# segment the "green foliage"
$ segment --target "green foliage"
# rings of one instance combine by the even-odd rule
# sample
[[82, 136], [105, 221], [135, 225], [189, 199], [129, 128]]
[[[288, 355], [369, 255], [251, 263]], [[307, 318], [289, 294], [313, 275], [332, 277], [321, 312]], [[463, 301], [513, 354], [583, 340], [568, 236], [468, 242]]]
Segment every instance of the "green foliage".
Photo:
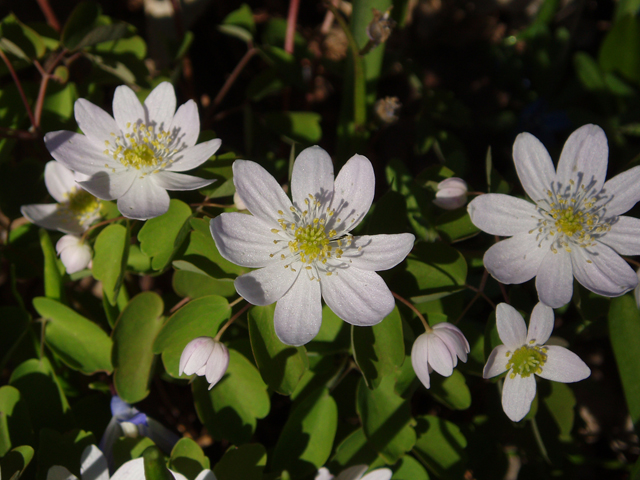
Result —
[[113, 224], [105, 228], [98, 236], [94, 245], [93, 267], [92, 269], [94, 277], [98, 280], [102, 281], [105, 295], [111, 305], [115, 305], [126, 269], [129, 249], [129, 232], [127, 228], [121, 225]]

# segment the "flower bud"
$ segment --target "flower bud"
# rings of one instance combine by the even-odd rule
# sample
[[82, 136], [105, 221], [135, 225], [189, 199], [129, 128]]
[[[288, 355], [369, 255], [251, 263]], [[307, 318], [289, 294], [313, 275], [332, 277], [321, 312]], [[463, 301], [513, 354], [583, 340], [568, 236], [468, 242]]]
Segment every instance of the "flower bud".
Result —
[[233, 198], [234, 204], [236, 208], [240, 211], [243, 210], [247, 210], [246, 204], [244, 202], [237, 192], [235, 192]]
[[398, 119], [398, 114], [402, 105], [397, 97], [388, 97], [390, 96], [376, 100], [374, 107], [374, 112], [381, 123], [388, 125], [395, 123]]
[[370, 40], [371, 44], [370, 48], [374, 48], [383, 43], [388, 39], [396, 23], [390, 16], [390, 9], [389, 9], [383, 13], [373, 7], [373, 19], [367, 27], [367, 34]]
[[188, 343], [181, 355], [179, 366], [179, 374], [205, 376], [210, 385], [209, 390], [222, 378], [228, 366], [229, 360], [229, 353], [224, 344], [210, 337], [199, 337]]
[[467, 185], [465, 181], [456, 177], [452, 177], [444, 180], [439, 183], [437, 188], [436, 197], [433, 201], [433, 203], [442, 208], [448, 210], [454, 210], [466, 204], [467, 198]]
[[56, 245], [56, 250], [62, 262], [66, 269], [67, 273], [71, 274], [85, 269], [90, 264], [92, 256], [91, 248], [79, 237], [74, 235], [65, 235], [59, 239]]

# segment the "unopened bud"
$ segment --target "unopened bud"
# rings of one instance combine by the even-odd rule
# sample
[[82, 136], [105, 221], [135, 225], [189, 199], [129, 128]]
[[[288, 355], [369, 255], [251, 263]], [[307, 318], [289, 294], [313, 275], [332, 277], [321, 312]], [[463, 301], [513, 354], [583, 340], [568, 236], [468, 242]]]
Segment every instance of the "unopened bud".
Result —
[[377, 100], [374, 106], [374, 110], [377, 117], [383, 124], [390, 125], [396, 122], [399, 118], [398, 114], [402, 105], [397, 97], [386, 97]]
[[68, 234], [60, 238], [56, 245], [56, 250], [62, 262], [66, 269], [67, 273], [71, 274], [82, 270], [88, 267], [91, 261], [92, 255], [91, 248], [78, 236]]
[[465, 181], [457, 177], [453, 177], [444, 180], [439, 183], [437, 188], [436, 197], [433, 201], [433, 203], [442, 208], [448, 210], [454, 210], [461, 207], [466, 204], [467, 198], [467, 185]]
[[237, 192], [235, 192], [233, 198], [234, 203], [235, 207], [239, 210], [247, 210], [246, 204], [244, 202]]
[[383, 13], [373, 7], [373, 18], [367, 28], [367, 34], [371, 43], [370, 48], [374, 48], [383, 43], [388, 39], [396, 23], [390, 16], [390, 9], [389, 9]]
[[205, 376], [210, 385], [209, 390], [222, 378], [229, 364], [229, 353], [225, 345], [215, 339], [208, 337], [198, 337], [187, 344], [182, 353], [179, 365], [179, 375], [185, 374], [190, 375], [195, 374], [199, 376]]

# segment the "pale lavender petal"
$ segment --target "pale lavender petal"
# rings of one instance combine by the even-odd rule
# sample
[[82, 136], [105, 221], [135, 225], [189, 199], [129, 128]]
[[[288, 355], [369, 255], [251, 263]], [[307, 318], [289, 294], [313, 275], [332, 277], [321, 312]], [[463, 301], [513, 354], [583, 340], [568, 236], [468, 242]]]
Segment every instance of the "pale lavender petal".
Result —
[[427, 350], [428, 354], [428, 363], [436, 372], [443, 376], [447, 377], [451, 375], [453, 371], [455, 354], [451, 352], [443, 340], [434, 334], [428, 335], [428, 346]]
[[548, 339], [553, 331], [554, 323], [554, 313], [552, 308], [540, 302], [535, 305], [535, 306], [531, 314], [526, 342], [529, 343], [533, 341], [536, 345], [543, 345]]
[[532, 402], [535, 397], [536, 391], [536, 383], [534, 375], [523, 377], [517, 374], [511, 379], [511, 374], [507, 374], [503, 385], [502, 396], [502, 402], [503, 408], [506, 414], [512, 421], [517, 422], [523, 419], [529, 411]]
[[208, 160], [219, 148], [221, 144], [221, 139], [213, 139], [185, 149], [176, 154], [174, 162], [169, 165], [163, 170], [177, 172], [182, 172], [194, 169]]
[[126, 194], [139, 174], [134, 170], [124, 170], [119, 172], [110, 174], [104, 171], [96, 173], [87, 180], [79, 183], [80, 186], [96, 197], [106, 200], [115, 200]]
[[349, 262], [351, 266], [370, 271], [376, 271], [387, 270], [394, 267], [405, 259], [413, 247], [415, 239], [414, 235], [407, 233], [402, 234], [364, 236], [354, 237], [351, 246], [343, 249], [342, 259]]
[[93, 142], [83, 135], [67, 131], [58, 131], [47, 133], [44, 138], [45, 144], [54, 159], [73, 171], [89, 175], [104, 171], [123, 170], [124, 168], [122, 164], [109, 155], [104, 154], [99, 145]]
[[509, 349], [506, 345], [499, 345], [493, 349], [487, 360], [483, 370], [483, 378], [488, 379], [504, 373], [507, 369], [507, 364], [513, 351]]
[[[573, 280], [572, 255], [561, 248], [555, 253], [549, 249], [540, 266], [536, 279], [536, 286], [540, 301], [552, 308], [558, 308], [568, 303], [571, 299], [573, 291]], [[579, 247], [574, 247], [574, 250]]]
[[606, 196], [606, 216], [611, 217], [623, 214], [632, 208], [640, 199], [640, 188], [637, 187], [640, 185], [640, 166], [636, 166], [613, 177], [604, 184], [601, 194]]
[[214, 473], [209, 469], [205, 469], [200, 472], [197, 476], [195, 480], [216, 480], [216, 477]]
[[526, 342], [527, 332], [526, 325], [520, 313], [513, 307], [505, 303], [500, 303], [496, 309], [496, 322], [497, 328], [500, 338], [503, 342], [510, 350], [514, 350], [520, 347]]
[[392, 294], [382, 278], [374, 272], [367, 271], [352, 267], [337, 271], [331, 276], [323, 275], [321, 279], [322, 295], [329, 308], [344, 321], [353, 325], [374, 325], [382, 321], [393, 309], [395, 304]]
[[636, 287], [638, 283], [638, 277], [631, 267], [611, 248], [603, 244], [598, 244], [597, 246], [589, 249], [581, 248], [574, 248], [571, 255], [575, 279], [586, 288], [597, 294], [609, 297], [616, 297]]
[[144, 102], [148, 115], [147, 125], [155, 124], [157, 130], [163, 130], [168, 131], [172, 124], [176, 108], [176, 97], [174, 88], [170, 82], [162, 82], [152, 90]]
[[545, 254], [549, 252], [550, 241], [545, 241], [539, 244], [535, 235], [524, 232], [499, 242], [488, 249], [483, 258], [484, 264], [486, 268], [492, 276], [502, 283], [509, 284], [517, 284], [525, 282], [536, 276]]
[[71, 473], [66, 467], [56, 465], [50, 467], [47, 473], [46, 480], [78, 480], [76, 476]]
[[133, 90], [127, 86], [123, 85], [115, 89], [113, 101], [113, 112], [115, 121], [122, 131], [125, 132], [129, 130], [127, 123], [134, 124], [139, 121], [146, 122], [146, 112]]
[[[454, 326], [445, 322], [438, 324], [433, 327], [434, 335], [438, 336], [447, 346], [453, 357], [453, 362], [454, 368], [457, 364], [457, 358], [460, 358], [463, 362], [467, 362], [467, 354], [469, 351], [469, 345], [463, 334]], [[454, 330], [448, 327], [452, 327], [457, 330]]]
[[314, 480], [330, 480], [334, 479], [334, 477], [326, 467], [322, 467], [320, 468], [319, 468], [315, 477], [314, 476]]
[[542, 372], [537, 374], [541, 377], [550, 380], [565, 383], [570, 383], [579, 381], [589, 377], [591, 372], [589, 368], [579, 356], [564, 347], [550, 345], [545, 347], [547, 350], [547, 359], [542, 367]]
[[64, 233], [75, 234], [82, 234], [84, 230], [77, 219], [64, 209], [59, 209], [58, 204], [33, 204], [31, 205], [25, 205], [21, 207], [21, 212], [23, 216], [33, 223], [43, 228], [50, 230], [57, 230]]
[[145, 220], [159, 216], [167, 212], [169, 208], [170, 198], [166, 191], [162, 188], [158, 186], [148, 177], [141, 179], [136, 179], [124, 195], [118, 198], [117, 205], [119, 210], [125, 217], [133, 219]]
[[84, 450], [81, 457], [81, 464], [80, 471], [82, 480], [109, 480], [109, 474], [107, 461], [102, 451], [95, 445], [89, 445]]
[[139, 458], [127, 461], [122, 465], [118, 469], [111, 478], [111, 480], [145, 480], [144, 467], [144, 460], [141, 456]]
[[199, 115], [197, 105], [193, 100], [189, 100], [178, 108], [173, 118], [170, 131], [177, 131], [177, 140], [180, 144], [184, 144], [188, 147], [194, 146], [197, 142], [200, 130], [200, 126]]
[[598, 241], [607, 245], [621, 255], [640, 255], [640, 219], [626, 216], [619, 216], [611, 225], [611, 229], [598, 239]]
[[589, 124], [581, 127], [572, 133], [564, 145], [558, 165], [556, 179], [561, 185], [561, 192], [566, 188], [574, 189], [569, 183], [572, 179], [585, 186], [590, 192], [593, 188], [597, 194], [601, 190], [605, 180], [608, 162], [608, 144], [604, 131], [596, 125]]
[[296, 157], [292, 171], [291, 188], [292, 197], [294, 205], [301, 211], [308, 210], [305, 200], [310, 201], [309, 195], [313, 196], [323, 204], [327, 205], [333, 196], [334, 184], [334, 176], [332, 160], [328, 153], [322, 147], [314, 146], [305, 149]]
[[459, 328], [452, 324], [447, 322], [443, 322], [433, 326], [434, 330], [447, 330], [450, 334], [454, 334], [457, 338], [457, 342], [465, 353], [470, 353], [470, 347], [468, 342], [464, 335]]
[[475, 226], [486, 232], [494, 235], [509, 236], [528, 232], [537, 227], [540, 216], [534, 204], [525, 200], [502, 194], [485, 194], [477, 197], [470, 202], [467, 208], [472, 222]]
[[179, 363], [179, 375], [191, 375], [198, 372], [206, 363], [214, 348], [215, 342], [211, 337], [198, 337], [187, 344], [182, 352]]
[[412, 347], [411, 354], [411, 360], [414, 371], [421, 382], [428, 390], [430, 387], [430, 371], [428, 361], [428, 348], [429, 350], [428, 334], [424, 333], [416, 338]]
[[211, 184], [217, 180], [213, 179], [204, 179], [199, 177], [167, 171], [160, 171], [153, 174], [153, 181], [162, 188], [172, 191], [186, 191], [198, 189]]
[[537, 202], [547, 198], [547, 193], [556, 174], [553, 163], [546, 149], [540, 141], [534, 136], [528, 133], [522, 133], [517, 136], [513, 146], [513, 158], [518, 176], [526, 193], [533, 201]]
[[368, 211], [371, 205], [375, 191], [375, 177], [373, 167], [366, 157], [359, 155], [354, 155], [342, 168], [335, 180], [334, 187], [334, 195], [330, 208], [336, 212], [327, 223], [327, 230], [336, 230], [337, 234], [341, 235], [350, 231], [357, 226]]
[[207, 360], [205, 374], [206, 378], [209, 383], [209, 390], [211, 390], [222, 378], [226, 372], [229, 362], [229, 353], [225, 345], [218, 341], [214, 341], [213, 350]]
[[75, 117], [79, 127], [86, 136], [99, 147], [105, 149], [105, 142], [111, 143], [113, 139], [112, 133], [120, 137], [121, 130], [114, 119], [104, 110], [85, 99], [78, 99], [74, 105]]
[[281, 261], [237, 277], [234, 283], [237, 292], [251, 304], [262, 306], [271, 304], [281, 299], [293, 285], [301, 270], [295, 267], [295, 272], [291, 267], [285, 268], [286, 262]]
[[60, 163], [55, 161], [48, 161], [45, 167], [44, 180], [48, 191], [55, 200], [60, 203], [68, 200], [68, 194], [76, 188], [77, 188], [74, 173], [66, 167]]
[[346, 469], [341, 472], [334, 480], [361, 480], [362, 475], [368, 470], [368, 465], [357, 465]]
[[361, 480], [390, 480], [393, 474], [391, 470], [387, 468], [381, 468], [370, 472], [365, 475]]
[[313, 339], [320, 330], [322, 319], [321, 288], [318, 279], [310, 279], [307, 272], [302, 271], [287, 293], [277, 301], [274, 316], [275, 331], [279, 339], [286, 344], [296, 346], [304, 345]]

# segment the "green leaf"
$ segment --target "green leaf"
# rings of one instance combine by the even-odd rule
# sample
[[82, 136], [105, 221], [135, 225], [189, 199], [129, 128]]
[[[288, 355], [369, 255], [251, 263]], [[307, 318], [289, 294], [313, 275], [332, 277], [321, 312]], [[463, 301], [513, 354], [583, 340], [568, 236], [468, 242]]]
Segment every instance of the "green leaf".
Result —
[[111, 362], [111, 356], [112, 342], [108, 335], [97, 325], [68, 307], [54, 300], [43, 297], [38, 297], [33, 300], [34, 309], [47, 321], [45, 329], [45, 339], [47, 346], [59, 356], [63, 362], [73, 369], [88, 375], [101, 371], [111, 373], [113, 369]]
[[217, 480], [234, 480], [238, 479], [247, 480], [261, 480], [263, 471], [266, 465], [267, 455], [264, 447], [260, 444], [250, 444], [237, 447], [233, 446], [229, 448], [218, 462], [213, 470]]
[[22, 339], [26, 336], [30, 318], [29, 313], [22, 308], [15, 306], [4, 306], [0, 308], [0, 371], [11, 356], [18, 348]]
[[272, 112], [264, 114], [263, 119], [266, 127], [281, 135], [282, 135], [295, 142], [305, 145], [310, 145], [319, 142], [322, 137], [322, 130], [320, 124], [322, 116], [315, 112]]
[[96, 3], [84, 1], [78, 4], [72, 12], [63, 28], [61, 36], [61, 41], [66, 48], [73, 51], [93, 29], [98, 19], [102, 12], [100, 6]]
[[62, 465], [69, 469], [76, 477], [80, 472], [80, 466], [78, 460], [86, 447], [97, 442], [92, 433], [77, 429], [67, 431], [63, 434], [57, 431], [47, 428], [40, 430], [37, 463], [38, 467], [36, 477], [37, 480], [45, 480], [49, 468], [54, 465]]
[[249, 311], [248, 318], [249, 334], [255, 359], [261, 375], [266, 384], [272, 389], [284, 395], [291, 395], [300, 380], [308, 368], [308, 361], [305, 347], [292, 347], [281, 342], [275, 333], [274, 320], [275, 303], [271, 305], [262, 307], [256, 306]]
[[454, 370], [452, 375], [448, 377], [442, 377], [436, 373], [431, 376], [431, 387], [428, 392], [439, 402], [451, 409], [458, 410], [464, 410], [470, 407], [471, 403], [471, 394], [466, 382], [464, 375], [457, 370]]
[[601, 67], [605, 72], [616, 71], [629, 80], [636, 82], [640, 82], [640, 21], [635, 14], [628, 14], [617, 20], [602, 42], [599, 54], [598, 60]]
[[429, 476], [423, 466], [416, 460], [412, 457], [407, 455], [401, 459], [397, 467], [394, 468], [394, 473], [390, 480], [429, 480]]
[[416, 429], [418, 437], [413, 451], [422, 463], [442, 479], [458, 479], [463, 478], [465, 470], [466, 456], [465, 450], [467, 442], [457, 425], [438, 417], [428, 415], [417, 418], [418, 422]]
[[139, 232], [138, 237], [140, 244], [141, 251], [148, 256], [152, 258], [151, 266], [154, 270], [161, 271], [167, 266], [171, 259], [186, 237], [189, 232], [190, 227], [188, 221], [192, 213], [191, 208], [181, 200], [171, 199], [169, 210], [163, 215], [147, 220]]
[[605, 91], [605, 85], [603, 73], [598, 64], [590, 55], [584, 52], [576, 52], [573, 58], [574, 67], [579, 80], [586, 89], [592, 91]]
[[299, 478], [314, 472], [326, 462], [330, 455], [337, 428], [338, 417], [337, 406], [327, 389], [323, 388], [308, 396], [294, 407], [287, 420], [276, 445], [273, 456], [273, 470], [279, 472], [286, 469], [295, 478]]
[[91, 54], [85, 51], [84, 56], [92, 62], [99, 69], [112, 75], [121, 81], [127, 84], [136, 84], [136, 76], [126, 64], [118, 60], [106, 56]]
[[151, 446], [156, 445], [153, 441], [147, 437], [139, 436], [135, 438], [125, 437], [121, 437], [116, 440], [113, 446], [113, 459], [114, 467], [117, 469], [125, 463], [130, 460], [142, 457], [145, 450]]
[[395, 393], [395, 379], [390, 376], [383, 378], [378, 387], [372, 390], [368, 389], [363, 380], [359, 383], [356, 396], [358, 414], [361, 420], [364, 432], [371, 446], [381, 455], [388, 464], [394, 464], [407, 452], [412, 449], [416, 441], [416, 434], [412, 426], [413, 422], [411, 414], [409, 401], [403, 399]]
[[56, 300], [62, 300], [64, 291], [63, 292], [62, 276], [58, 264], [57, 254], [54, 248], [47, 230], [39, 229], [40, 243], [44, 257], [44, 273], [45, 295], [49, 298]]
[[380, 324], [369, 327], [351, 326], [354, 358], [363, 375], [364, 380], [368, 387], [373, 389], [377, 388], [384, 376], [395, 374], [402, 365], [405, 359], [402, 321], [397, 306]]
[[30, 446], [24, 445], [15, 448], [5, 455], [2, 458], [0, 462], [0, 478], [15, 480], [19, 479], [33, 458], [35, 453], [34, 449]]
[[571, 388], [566, 384], [558, 382], [548, 382], [550, 393], [542, 397], [542, 402], [549, 411], [559, 430], [559, 436], [560, 440], [571, 441], [571, 432], [574, 424], [575, 414], [576, 399]]
[[40, 35], [30, 27], [20, 22], [14, 14], [9, 14], [0, 23], [0, 49], [17, 57], [23, 60], [29, 61], [40, 58], [46, 53], [46, 46], [44, 41]]
[[119, 395], [125, 402], [133, 404], [145, 398], [149, 392], [148, 385], [153, 375], [154, 354], [152, 348], [153, 344], [162, 324], [163, 300], [154, 292], [144, 292], [134, 297], [123, 310], [116, 324], [112, 335], [113, 341], [112, 360], [114, 368], [114, 385]]
[[377, 453], [367, 442], [367, 438], [362, 428], [359, 428], [350, 434], [337, 446], [335, 454], [331, 460], [329, 467], [330, 471], [339, 471], [350, 465], [363, 464], [369, 465], [379, 458]]
[[214, 337], [224, 322], [230, 317], [231, 309], [226, 299], [216, 295], [211, 295], [198, 298], [188, 303], [171, 316], [160, 331], [153, 345], [153, 353], [162, 353], [162, 359], [168, 374], [175, 378], [179, 378], [179, 361], [183, 350], [190, 341], [201, 336]]
[[213, 389], [208, 390], [208, 384], [204, 378], [196, 378], [192, 385], [195, 406], [199, 418], [213, 436], [218, 439], [226, 439], [237, 445], [241, 445], [249, 441], [255, 430], [258, 418], [263, 418], [269, 413], [270, 403], [267, 388], [254, 365], [236, 350], [229, 348], [230, 358], [229, 365], [225, 375]]
[[75, 83], [68, 83], [65, 85], [58, 85], [53, 83], [47, 91], [47, 95], [43, 103], [43, 121], [45, 120], [44, 115], [49, 125], [53, 122], [67, 122], [73, 117], [75, 101], [79, 98]]
[[438, 217], [435, 222], [435, 228], [443, 239], [450, 243], [466, 239], [477, 234], [480, 230], [471, 222], [469, 214], [465, 208], [460, 208], [452, 211], [446, 211]]
[[176, 270], [174, 273], [172, 282], [173, 288], [178, 295], [182, 297], [188, 297], [193, 299], [208, 295], [216, 294], [226, 297], [231, 297], [236, 295], [234, 280], [225, 278], [217, 279], [212, 277], [197, 267], [185, 261], [178, 260], [171, 263]]
[[239, 8], [233, 11], [227, 15], [224, 19], [222, 23], [225, 25], [230, 26], [231, 25], [241, 27], [248, 32], [254, 35], [256, 30], [255, 23], [253, 17], [253, 13], [251, 9], [247, 4], [243, 3]]
[[83, 48], [105, 42], [117, 40], [127, 35], [130, 26], [123, 22], [118, 22], [110, 25], [97, 25], [76, 43], [72, 50], [79, 50]]
[[34, 444], [35, 437], [29, 416], [27, 405], [21, 398], [19, 390], [9, 385], [0, 387], [0, 459], [13, 447], [25, 444]]
[[217, 30], [224, 34], [238, 39], [242, 41], [247, 43], [253, 40], [252, 34], [244, 28], [239, 26], [233, 25], [217, 25]]
[[182, 474], [189, 480], [194, 480], [203, 469], [210, 469], [210, 461], [205, 455], [201, 447], [193, 440], [189, 438], [182, 438], [174, 445], [169, 462], [169, 468]]
[[615, 357], [630, 415], [633, 423], [637, 429], [640, 418], [640, 312], [637, 307], [633, 295], [628, 294], [611, 300], [608, 319], [610, 339]]
[[98, 236], [94, 245], [94, 251], [92, 271], [93, 275], [96, 280], [102, 281], [104, 292], [110, 304], [115, 305], [125, 272], [127, 263], [129, 247], [129, 233], [127, 228], [121, 225], [113, 224], [106, 227]]
[[173, 476], [169, 471], [166, 465], [163, 453], [157, 446], [153, 445], [146, 448], [143, 453], [144, 474], [145, 480], [174, 480]]

